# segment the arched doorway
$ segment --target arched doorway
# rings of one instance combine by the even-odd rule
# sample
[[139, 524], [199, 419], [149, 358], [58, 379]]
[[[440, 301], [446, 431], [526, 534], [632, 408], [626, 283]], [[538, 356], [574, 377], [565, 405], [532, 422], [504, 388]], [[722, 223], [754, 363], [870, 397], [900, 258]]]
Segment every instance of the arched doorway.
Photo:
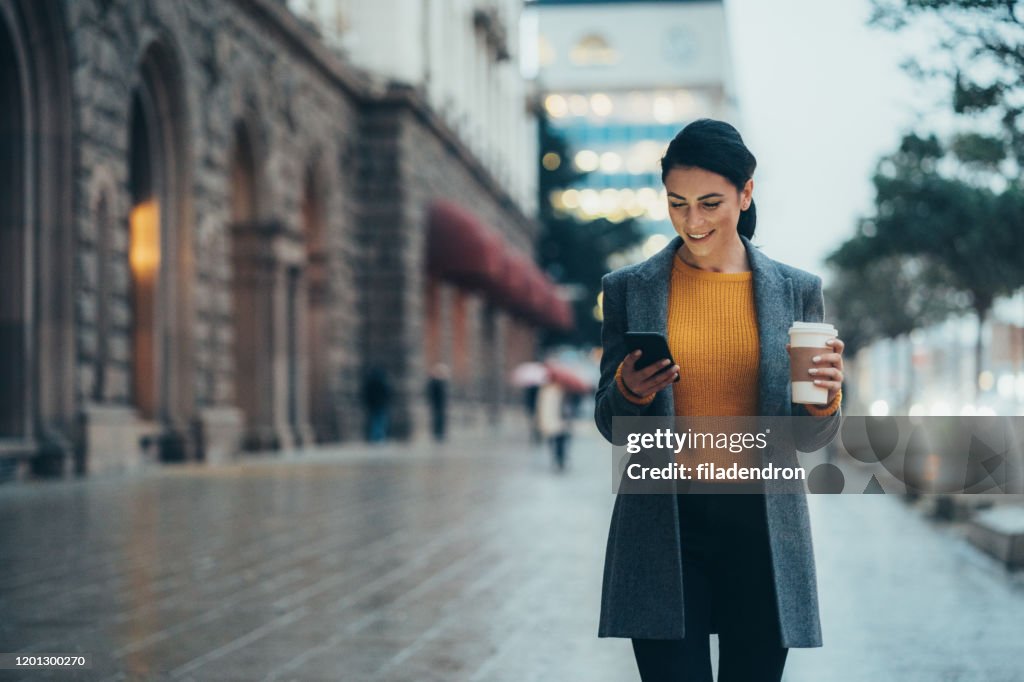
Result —
[[197, 445], [190, 436], [195, 416], [192, 353], [192, 239], [188, 169], [188, 128], [180, 66], [171, 49], [157, 41], [144, 51], [131, 101], [128, 164], [131, 206], [129, 212], [129, 264], [132, 283], [133, 342], [132, 385], [133, 403], [143, 419], [149, 422], [156, 438], [158, 458], [167, 462], [193, 458]]
[[273, 256], [272, 226], [261, 218], [261, 187], [259, 167], [262, 155], [257, 152], [252, 125], [239, 120], [234, 126], [230, 162], [231, 239], [233, 346], [235, 401], [244, 416], [243, 450], [277, 449], [282, 446], [275, 422], [275, 388], [274, 365], [275, 340], [279, 335], [273, 324], [275, 260]]
[[0, 3], [0, 135], [0, 358], [0, 479], [7, 477], [21, 459], [30, 457], [34, 474], [61, 475], [72, 451], [75, 426], [74, 317], [72, 286], [74, 263], [71, 177], [72, 173], [70, 71], [61, 7], [53, 0], [5, 0]]
[[132, 372], [132, 395], [134, 404], [143, 418], [151, 420], [158, 418], [159, 400], [159, 386], [162, 378], [162, 363], [158, 361], [157, 307], [160, 282], [161, 239], [159, 201], [155, 193], [153, 177], [153, 154], [150, 141], [153, 134], [143, 108], [140, 95], [135, 93], [132, 103], [130, 130], [129, 181], [131, 204], [129, 219], [129, 263], [132, 280], [132, 335], [133, 349]]
[[0, 15], [0, 101], [5, 103], [0, 109], [0, 293], [0, 358], [4, 358], [0, 365], [0, 439], [21, 440], [30, 434], [28, 357], [29, 325], [26, 279], [26, 265], [30, 262], [27, 239], [25, 201], [24, 147], [25, 143], [23, 90], [14, 40], [6, 21]]

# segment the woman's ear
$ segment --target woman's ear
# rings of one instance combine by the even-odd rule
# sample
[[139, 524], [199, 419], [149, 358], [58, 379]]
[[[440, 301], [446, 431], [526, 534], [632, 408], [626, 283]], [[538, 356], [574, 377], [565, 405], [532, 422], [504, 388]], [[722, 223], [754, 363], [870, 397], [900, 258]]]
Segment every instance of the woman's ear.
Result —
[[752, 201], [753, 184], [753, 180], [751, 177], [745, 184], [740, 196], [740, 205], [743, 211], [747, 209]]

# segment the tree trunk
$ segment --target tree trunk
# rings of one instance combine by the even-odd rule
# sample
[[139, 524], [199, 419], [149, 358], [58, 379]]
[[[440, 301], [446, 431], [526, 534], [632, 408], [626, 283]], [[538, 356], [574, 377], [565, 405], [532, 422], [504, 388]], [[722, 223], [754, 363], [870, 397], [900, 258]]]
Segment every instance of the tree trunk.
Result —
[[[1021, 365], [1024, 360], [1024, 314], [1021, 315], [1021, 325], [1015, 325], [1012, 336], [1013, 348], [1013, 371], [1015, 379], [1021, 370]], [[1022, 290], [1021, 301], [1022, 312], [1024, 312], [1024, 290]]]
[[906, 368], [906, 390], [904, 400], [904, 407], [909, 413], [909, 408], [914, 402], [914, 398], [916, 391], [916, 369], [914, 363], [914, 343], [909, 332], [906, 336], [909, 349], [906, 358], [907, 365]]
[[973, 387], [974, 401], [976, 404], [980, 394], [980, 388], [979, 383], [982, 370], [983, 340], [983, 329], [986, 318], [993, 301], [989, 299], [981, 299], [975, 306], [975, 310], [978, 322], [978, 329], [975, 348], [975, 357], [973, 381]]

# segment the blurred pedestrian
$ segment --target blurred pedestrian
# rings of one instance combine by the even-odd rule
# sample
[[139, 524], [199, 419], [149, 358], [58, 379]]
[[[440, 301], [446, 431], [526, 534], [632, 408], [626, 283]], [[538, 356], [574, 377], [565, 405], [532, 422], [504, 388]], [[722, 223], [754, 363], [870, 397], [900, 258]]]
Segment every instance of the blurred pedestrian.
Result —
[[427, 396], [430, 407], [431, 414], [432, 432], [435, 440], [439, 442], [444, 441], [446, 437], [448, 383], [450, 374], [448, 366], [444, 363], [435, 363], [431, 369], [427, 385]]
[[540, 388], [537, 395], [536, 412], [536, 426], [541, 438], [549, 443], [552, 453], [553, 461], [558, 470], [564, 470], [571, 436], [570, 421], [567, 416], [567, 411], [570, 407], [564, 390], [556, 381], [549, 381]]
[[378, 366], [374, 366], [368, 371], [363, 384], [362, 396], [367, 418], [367, 440], [371, 442], [381, 442], [387, 439], [388, 432], [390, 407], [392, 395], [391, 387], [385, 370]]
[[566, 394], [566, 417], [569, 421], [570, 425], [579, 417], [584, 396], [582, 392], [573, 391]]
[[[818, 407], [792, 403], [787, 331], [793, 321], [822, 322], [823, 300], [820, 277], [770, 259], [751, 244], [756, 223], [752, 176], [757, 163], [736, 129], [727, 123], [702, 119], [689, 124], [671, 141], [661, 162], [670, 219], [677, 235], [666, 247], [643, 262], [608, 274], [602, 279], [603, 305], [601, 375], [594, 414], [601, 433], [612, 442], [613, 417], [801, 416], [810, 427], [804, 440], [777, 447], [772, 458], [795, 457], [795, 446], [807, 453], [828, 444], [839, 430], [843, 342], [834, 337], [809, 370], [815, 384], [828, 389], [827, 404]], [[813, 549], [806, 498], [787, 487], [769, 480], [755, 494], [645, 494], [617, 495], [607, 542], [599, 636], [630, 638], [642, 681], [713, 680], [708, 635], [718, 632], [720, 680], [781, 681], [789, 647], [822, 647]], [[637, 370], [638, 351], [628, 351], [626, 330], [665, 333], [672, 358], [651, 358], [651, 365]]]
[[531, 385], [524, 388], [524, 405], [530, 430], [531, 443], [535, 445], [539, 444], [543, 441], [537, 427], [536, 413], [538, 394], [540, 389], [540, 385]]
[[537, 397], [540, 387], [550, 379], [549, 369], [546, 365], [536, 361], [527, 361], [519, 364], [511, 371], [510, 380], [512, 385], [523, 389], [523, 402], [530, 434], [531, 443], [535, 445], [541, 442], [540, 435], [536, 428], [536, 411]]

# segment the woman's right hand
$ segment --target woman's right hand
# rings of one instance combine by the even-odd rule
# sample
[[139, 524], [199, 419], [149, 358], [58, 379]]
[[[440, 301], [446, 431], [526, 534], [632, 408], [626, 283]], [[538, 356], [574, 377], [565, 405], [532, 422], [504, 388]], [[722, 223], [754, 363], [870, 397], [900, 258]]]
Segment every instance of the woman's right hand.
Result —
[[642, 356], [642, 351], [638, 349], [628, 354], [623, 361], [621, 369], [622, 380], [626, 388], [642, 399], [670, 385], [677, 379], [679, 370], [678, 364], [669, 367], [670, 361], [665, 359], [638, 370], [635, 367], [635, 363]]

